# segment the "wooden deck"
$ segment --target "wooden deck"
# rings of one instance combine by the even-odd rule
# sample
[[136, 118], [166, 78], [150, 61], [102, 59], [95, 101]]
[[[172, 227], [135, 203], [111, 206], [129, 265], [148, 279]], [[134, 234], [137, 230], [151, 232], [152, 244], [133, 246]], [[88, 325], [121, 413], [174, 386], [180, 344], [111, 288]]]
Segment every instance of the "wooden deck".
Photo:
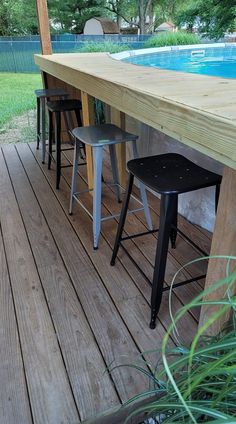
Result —
[[[164, 332], [170, 322], [168, 307], [168, 293], [164, 294], [156, 330], [150, 330], [148, 326], [149, 316], [150, 287], [125, 254], [121, 251], [115, 268], [109, 265], [117, 223], [113, 220], [103, 223], [99, 250], [92, 249], [90, 219], [78, 205], [72, 218], [67, 214], [71, 168], [65, 168], [60, 190], [55, 191], [55, 170], [48, 171], [46, 165], [41, 165], [40, 152], [35, 152], [35, 145], [19, 144], [2, 146], [0, 152], [0, 326], [0, 424], [26, 424], [31, 423], [52, 424], [77, 423], [82, 422], [122, 403], [130, 397], [149, 387], [149, 381], [134, 369], [125, 367], [118, 368], [110, 374], [104, 371], [115, 360], [117, 364], [140, 363], [142, 352], [160, 346]], [[151, 235], [126, 243], [147, 274], [151, 276], [156, 243], [155, 235]], [[199, 255], [179, 236], [176, 249], [170, 252], [165, 280], [170, 281], [175, 272], [181, 265]], [[208, 251], [210, 246], [210, 236], [206, 232], [191, 225], [180, 217], [179, 226], [202, 247]], [[201, 283], [196, 283], [176, 289], [173, 299], [173, 311], [189, 300], [201, 290]], [[196, 329], [199, 311], [195, 311], [181, 322], [181, 332], [184, 342], [188, 343]], [[127, 233], [141, 231], [146, 227], [142, 212], [129, 216], [126, 228]], [[111, 189], [107, 189], [103, 199], [104, 212], [118, 209]], [[204, 271], [204, 263], [188, 267], [184, 274], [195, 276]], [[158, 221], [158, 200], [150, 196], [153, 218]], [[159, 355], [144, 355], [145, 359], [156, 361]], [[103, 176], [107, 180], [110, 166], [106, 165]], [[84, 200], [91, 205], [91, 195]]]

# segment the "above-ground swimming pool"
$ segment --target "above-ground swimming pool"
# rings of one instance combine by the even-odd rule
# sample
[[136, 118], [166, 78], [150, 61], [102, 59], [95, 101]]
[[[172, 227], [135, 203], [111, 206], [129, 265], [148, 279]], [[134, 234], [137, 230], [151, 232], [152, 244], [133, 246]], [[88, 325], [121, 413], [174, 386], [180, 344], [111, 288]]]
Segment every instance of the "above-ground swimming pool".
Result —
[[219, 44], [184, 46], [169, 47], [131, 51], [120, 54], [114, 56], [124, 61], [138, 65], [156, 67], [170, 70], [194, 73], [227, 78], [236, 78], [236, 44], [223, 44]]

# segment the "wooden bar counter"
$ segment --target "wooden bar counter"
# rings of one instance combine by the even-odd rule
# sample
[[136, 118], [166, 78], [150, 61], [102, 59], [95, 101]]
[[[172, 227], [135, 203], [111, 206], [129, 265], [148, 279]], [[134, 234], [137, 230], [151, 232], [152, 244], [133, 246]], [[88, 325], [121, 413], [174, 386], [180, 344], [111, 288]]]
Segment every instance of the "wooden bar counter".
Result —
[[[80, 54], [74, 53], [35, 56], [35, 61], [42, 71], [80, 90], [90, 96], [96, 97], [109, 105], [116, 110], [135, 118], [224, 164], [225, 166], [212, 245], [211, 254], [223, 254], [232, 255], [236, 254], [236, 142], [235, 138], [236, 128], [236, 79], [228, 79], [149, 68], [141, 67], [115, 60], [105, 53]], [[206, 286], [211, 285], [213, 281], [225, 276], [225, 262], [218, 260], [209, 262]], [[202, 308], [201, 323], [209, 316], [208, 308]], [[222, 325], [222, 319], [211, 331], [216, 332]], [[223, 296], [224, 288], [213, 295], [217, 297]]]

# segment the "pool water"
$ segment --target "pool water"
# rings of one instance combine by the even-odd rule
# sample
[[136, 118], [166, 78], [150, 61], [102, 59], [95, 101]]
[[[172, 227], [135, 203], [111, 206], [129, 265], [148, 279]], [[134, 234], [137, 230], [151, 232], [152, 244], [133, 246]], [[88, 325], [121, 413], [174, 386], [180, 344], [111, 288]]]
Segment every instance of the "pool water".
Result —
[[123, 59], [126, 62], [132, 63], [137, 65], [148, 66], [178, 71], [228, 78], [236, 78], [236, 47], [230, 46], [214, 48], [202, 48], [200, 44], [198, 49], [177, 50], [179, 48], [174, 48], [170, 51], [164, 51], [153, 53], [136, 55]]

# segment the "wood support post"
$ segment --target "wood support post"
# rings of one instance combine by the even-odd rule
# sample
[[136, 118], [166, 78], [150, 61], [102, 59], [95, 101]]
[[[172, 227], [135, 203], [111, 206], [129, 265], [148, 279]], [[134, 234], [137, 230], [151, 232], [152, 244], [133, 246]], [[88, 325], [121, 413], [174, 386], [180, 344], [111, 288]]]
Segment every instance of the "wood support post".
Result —
[[52, 53], [51, 39], [50, 37], [49, 20], [48, 15], [47, 0], [36, 0], [37, 6], [37, 10], [39, 29], [41, 45], [42, 54], [45, 55], [51, 55]]
[[[236, 210], [236, 170], [226, 167], [225, 166], [221, 187], [218, 209], [212, 243], [211, 250], [211, 255], [236, 255], [236, 228], [235, 224]], [[210, 259], [207, 274], [205, 288], [210, 287], [216, 281], [226, 276], [226, 260], [220, 259]], [[203, 306], [201, 310], [199, 326], [203, 325], [213, 312], [217, 310], [218, 306]], [[223, 316], [209, 328], [208, 333], [213, 335], [217, 334], [230, 317], [227, 315]], [[224, 295], [227, 288], [225, 285], [207, 296], [204, 300], [212, 300], [221, 299]], [[233, 291], [236, 292], [236, 286]]]
[[[82, 91], [81, 92], [82, 109], [83, 117], [83, 125], [85, 126], [94, 125], [95, 121], [94, 106], [94, 98], [90, 96], [86, 93]], [[93, 164], [92, 151], [91, 147], [87, 146], [86, 147], [86, 153], [87, 171], [88, 185], [89, 189], [93, 189]]]
[[[116, 149], [118, 164], [118, 168], [120, 185], [125, 188], [126, 186], [126, 143], [116, 144]], [[111, 122], [124, 130], [125, 130], [125, 115], [124, 113], [119, 111], [114, 108], [111, 108]]]

